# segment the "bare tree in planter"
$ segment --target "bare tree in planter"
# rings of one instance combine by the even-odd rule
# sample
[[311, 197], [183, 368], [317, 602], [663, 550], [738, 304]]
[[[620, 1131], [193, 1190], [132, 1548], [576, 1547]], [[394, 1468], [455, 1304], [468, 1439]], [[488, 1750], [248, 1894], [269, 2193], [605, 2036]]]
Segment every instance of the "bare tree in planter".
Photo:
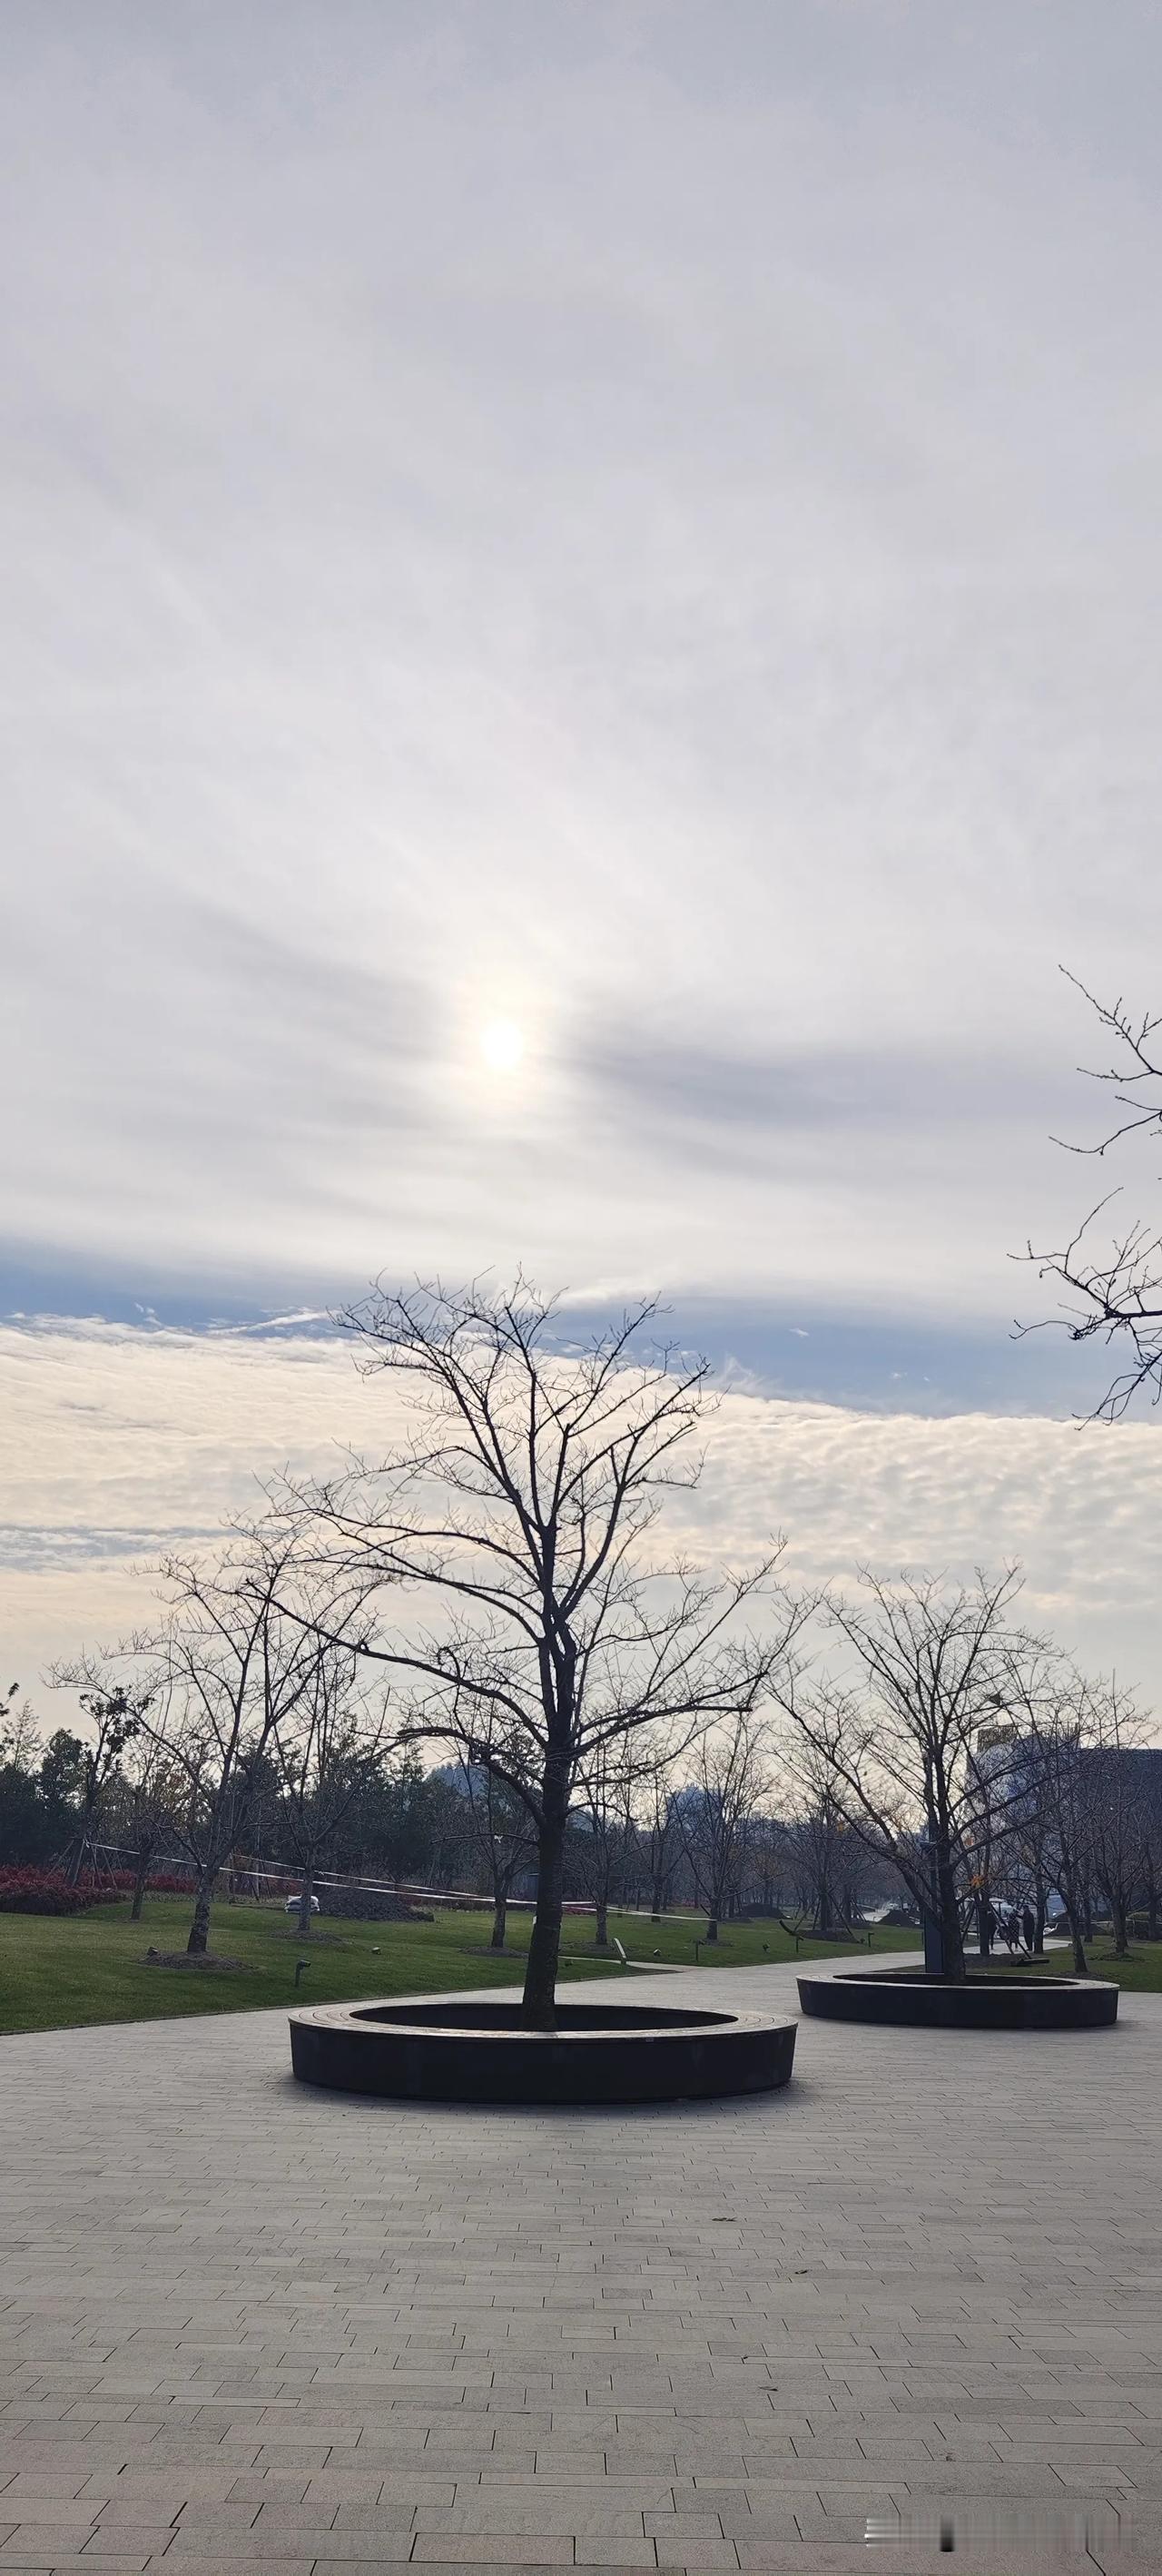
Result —
[[707, 1910], [706, 1941], [717, 1942], [721, 1919], [737, 1904], [751, 1830], [770, 1791], [771, 1777], [766, 1755], [767, 1729], [753, 1710], [738, 1710], [717, 1727], [703, 1731], [695, 1746], [687, 1780], [677, 1800], [678, 1830], [699, 1901]]
[[[382, 1635], [374, 1651], [411, 1685], [402, 1736], [447, 1745], [466, 1763], [487, 1768], [526, 1805], [537, 1835], [538, 1891], [522, 2005], [526, 2026], [554, 2026], [567, 1820], [578, 1776], [604, 1752], [650, 1727], [688, 1738], [709, 1719], [754, 1710], [786, 1655], [800, 1615], [772, 1590], [777, 1553], [745, 1573], [718, 1581], [657, 1551], [654, 1527], [665, 1490], [695, 1483], [700, 1461], [689, 1447], [705, 1407], [706, 1363], [641, 1349], [656, 1308], [645, 1302], [616, 1325], [566, 1346], [555, 1306], [519, 1280], [511, 1294], [435, 1289], [376, 1294], [341, 1319], [358, 1339], [364, 1370], [401, 1376], [415, 1399], [415, 1433], [392, 1458], [298, 1492], [324, 1558], [341, 1569], [353, 1599], [415, 1604], [418, 1624]], [[496, 1751], [495, 1714], [509, 1726], [518, 1760]], [[769, 1633], [754, 1633], [761, 1608]]]
[[793, 1681], [783, 1692], [789, 1764], [803, 1781], [815, 1781], [822, 1767], [843, 1820], [877, 1856], [891, 1862], [922, 1913], [934, 1912], [941, 1928], [945, 1976], [958, 1981], [966, 1975], [961, 1906], [968, 1891], [977, 1820], [977, 1783], [971, 1756], [977, 1730], [998, 1708], [1027, 1647], [1009, 1621], [1020, 1579], [1013, 1568], [994, 1578], [979, 1574], [972, 1586], [949, 1586], [931, 1578], [902, 1577], [892, 1585], [865, 1573], [860, 1600], [830, 1599], [821, 1615], [859, 1677], [856, 1681]]
[[300, 1632], [300, 1645], [308, 1667], [305, 1683], [287, 1718], [273, 1727], [271, 1742], [280, 1795], [280, 1829], [292, 1848], [300, 1876], [298, 1927], [301, 1938], [310, 1937], [316, 1877], [325, 1855], [377, 1769], [387, 1726], [387, 1699], [376, 1705], [363, 1687], [365, 1633], [358, 1627], [347, 1642]]

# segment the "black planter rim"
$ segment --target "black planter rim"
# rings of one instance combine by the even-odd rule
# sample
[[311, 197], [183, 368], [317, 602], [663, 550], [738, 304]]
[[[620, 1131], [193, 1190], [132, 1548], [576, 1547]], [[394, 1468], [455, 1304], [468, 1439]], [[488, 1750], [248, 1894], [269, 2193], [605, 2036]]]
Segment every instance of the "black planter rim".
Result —
[[[444, 2013], [442, 1998], [407, 1997], [376, 2004], [337, 2003], [296, 2008], [289, 2016], [292, 2027], [355, 2028], [374, 2034], [457, 2040], [515, 2039], [532, 2046], [590, 2041], [599, 2038], [618, 2043], [679, 2039], [686, 2036], [711, 2043], [717, 2038], [795, 2026], [795, 2015], [631, 2006], [557, 2006], [558, 2020], [551, 2028], [524, 2027], [520, 2019], [521, 2005], [513, 2000], [498, 2008], [504, 2018], [485, 2019], [486, 2004], [476, 2008], [465, 1998], [451, 1998], [451, 2009]], [[461, 2014], [467, 2002], [470, 2018]]]
[[1109, 2027], [1117, 2021], [1120, 1989], [1109, 1981], [1059, 1974], [1014, 1976], [971, 1973], [962, 1981], [928, 1975], [921, 1967], [890, 1971], [845, 1971], [825, 1979], [805, 1973], [797, 1979], [801, 2008], [807, 2017], [873, 2028], [893, 2025], [914, 2030], [1005, 2032], [1091, 2031]]
[[969, 1987], [975, 1992], [985, 1989], [1026, 1993], [1071, 1988], [1088, 1991], [1108, 1981], [1081, 1977], [1069, 1972], [1049, 1972], [1033, 1975], [1011, 1974], [1006, 1970], [994, 1975], [971, 1968], [963, 1979], [955, 1980], [946, 1975], [934, 1975], [919, 1966], [890, 1970], [841, 1970], [826, 1982], [883, 1986], [899, 1984], [929, 1990], [959, 1992]]
[[469, 1998], [400, 1997], [375, 2003], [317, 2005], [290, 2014], [292, 2070], [299, 2079], [326, 2089], [409, 2099], [527, 2104], [642, 2103], [764, 2092], [781, 2088], [791, 2077], [798, 2022], [793, 2014], [732, 2013], [668, 2006], [562, 2004], [560, 2027], [527, 2030], [520, 2025], [518, 2000], [493, 2001], [486, 1995]]

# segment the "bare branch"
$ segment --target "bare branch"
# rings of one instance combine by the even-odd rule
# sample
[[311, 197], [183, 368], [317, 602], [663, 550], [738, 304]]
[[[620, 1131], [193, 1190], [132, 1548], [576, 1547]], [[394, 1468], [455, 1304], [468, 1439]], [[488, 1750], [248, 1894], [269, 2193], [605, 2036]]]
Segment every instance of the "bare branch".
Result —
[[[1143, 1392], [1156, 1404], [1162, 1399], [1162, 1228], [1139, 1219], [1101, 1244], [1092, 1233], [1120, 1193], [1115, 1188], [1091, 1209], [1062, 1247], [1036, 1250], [1030, 1239], [1021, 1258], [1034, 1266], [1041, 1280], [1055, 1280], [1063, 1294], [1060, 1312], [1034, 1326], [1015, 1324], [1016, 1336], [1052, 1324], [1076, 1344], [1098, 1338], [1129, 1355], [1112, 1379], [1092, 1418], [1119, 1421]], [[1067, 1144], [1063, 1150], [1102, 1158], [1128, 1140], [1162, 1132], [1162, 1016], [1133, 1017], [1120, 997], [1110, 1006], [1099, 1001], [1077, 977], [1062, 969], [1115, 1042], [1115, 1062], [1107, 1068], [1082, 1068], [1090, 1079], [1113, 1088], [1117, 1105], [1129, 1113], [1093, 1145]]]

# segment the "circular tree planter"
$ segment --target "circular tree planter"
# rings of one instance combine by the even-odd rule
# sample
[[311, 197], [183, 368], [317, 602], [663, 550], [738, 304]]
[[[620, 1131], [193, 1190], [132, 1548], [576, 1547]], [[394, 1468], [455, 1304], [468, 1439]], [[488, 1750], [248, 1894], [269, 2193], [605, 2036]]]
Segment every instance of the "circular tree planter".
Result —
[[1037, 2030], [1088, 2029], [1112, 2024], [1117, 2018], [1119, 1990], [1115, 1984], [1066, 1976], [971, 1975], [961, 1983], [933, 1977], [918, 1969], [846, 1972], [826, 1978], [803, 1975], [798, 1980], [801, 2008], [806, 2015], [879, 2025], [890, 2024], [942, 2029]]
[[391, 2002], [307, 2009], [290, 2015], [292, 2068], [299, 2081], [350, 2092], [425, 2101], [570, 2104], [695, 2099], [760, 2092], [784, 2086], [792, 2073], [796, 2028], [793, 2018], [680, 2009], [571, 2003], [557, 2006], [557, 2029], [541, 2032], [523, 2029], [517, 2002], [411, 1998]]

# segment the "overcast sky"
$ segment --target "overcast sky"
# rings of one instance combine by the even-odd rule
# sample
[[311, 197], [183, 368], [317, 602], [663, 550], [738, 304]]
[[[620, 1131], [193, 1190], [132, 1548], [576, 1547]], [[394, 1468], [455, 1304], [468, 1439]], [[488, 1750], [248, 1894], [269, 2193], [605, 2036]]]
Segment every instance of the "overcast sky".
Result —
[[1047, 1415], [1093, 1397], [1063, 1348], [1007, 1341], [1010, 1316], [1042, 1308], [1010, 1252], [1078, 1214], [1091, 1176], [1048, 1138], [1098, 1133], [1099, 1108], [1074, 1070], [1095, 1052], [1085, 1009], [1057, 966], [1142, 1006], [1162, 1002], [1157, 457], [1162, 411], [1157, 123], [1162, 17], [1142, 0], [274, 0], [18, 0], [7, 9], [0, 139], [4, 311], [5, 1093], [1, 1307], [184, 1320], [324, 1303], [376, 1272], [528, 1267], [584, 1296], [654, 1285], [757, 1385], [879, 1410]]

